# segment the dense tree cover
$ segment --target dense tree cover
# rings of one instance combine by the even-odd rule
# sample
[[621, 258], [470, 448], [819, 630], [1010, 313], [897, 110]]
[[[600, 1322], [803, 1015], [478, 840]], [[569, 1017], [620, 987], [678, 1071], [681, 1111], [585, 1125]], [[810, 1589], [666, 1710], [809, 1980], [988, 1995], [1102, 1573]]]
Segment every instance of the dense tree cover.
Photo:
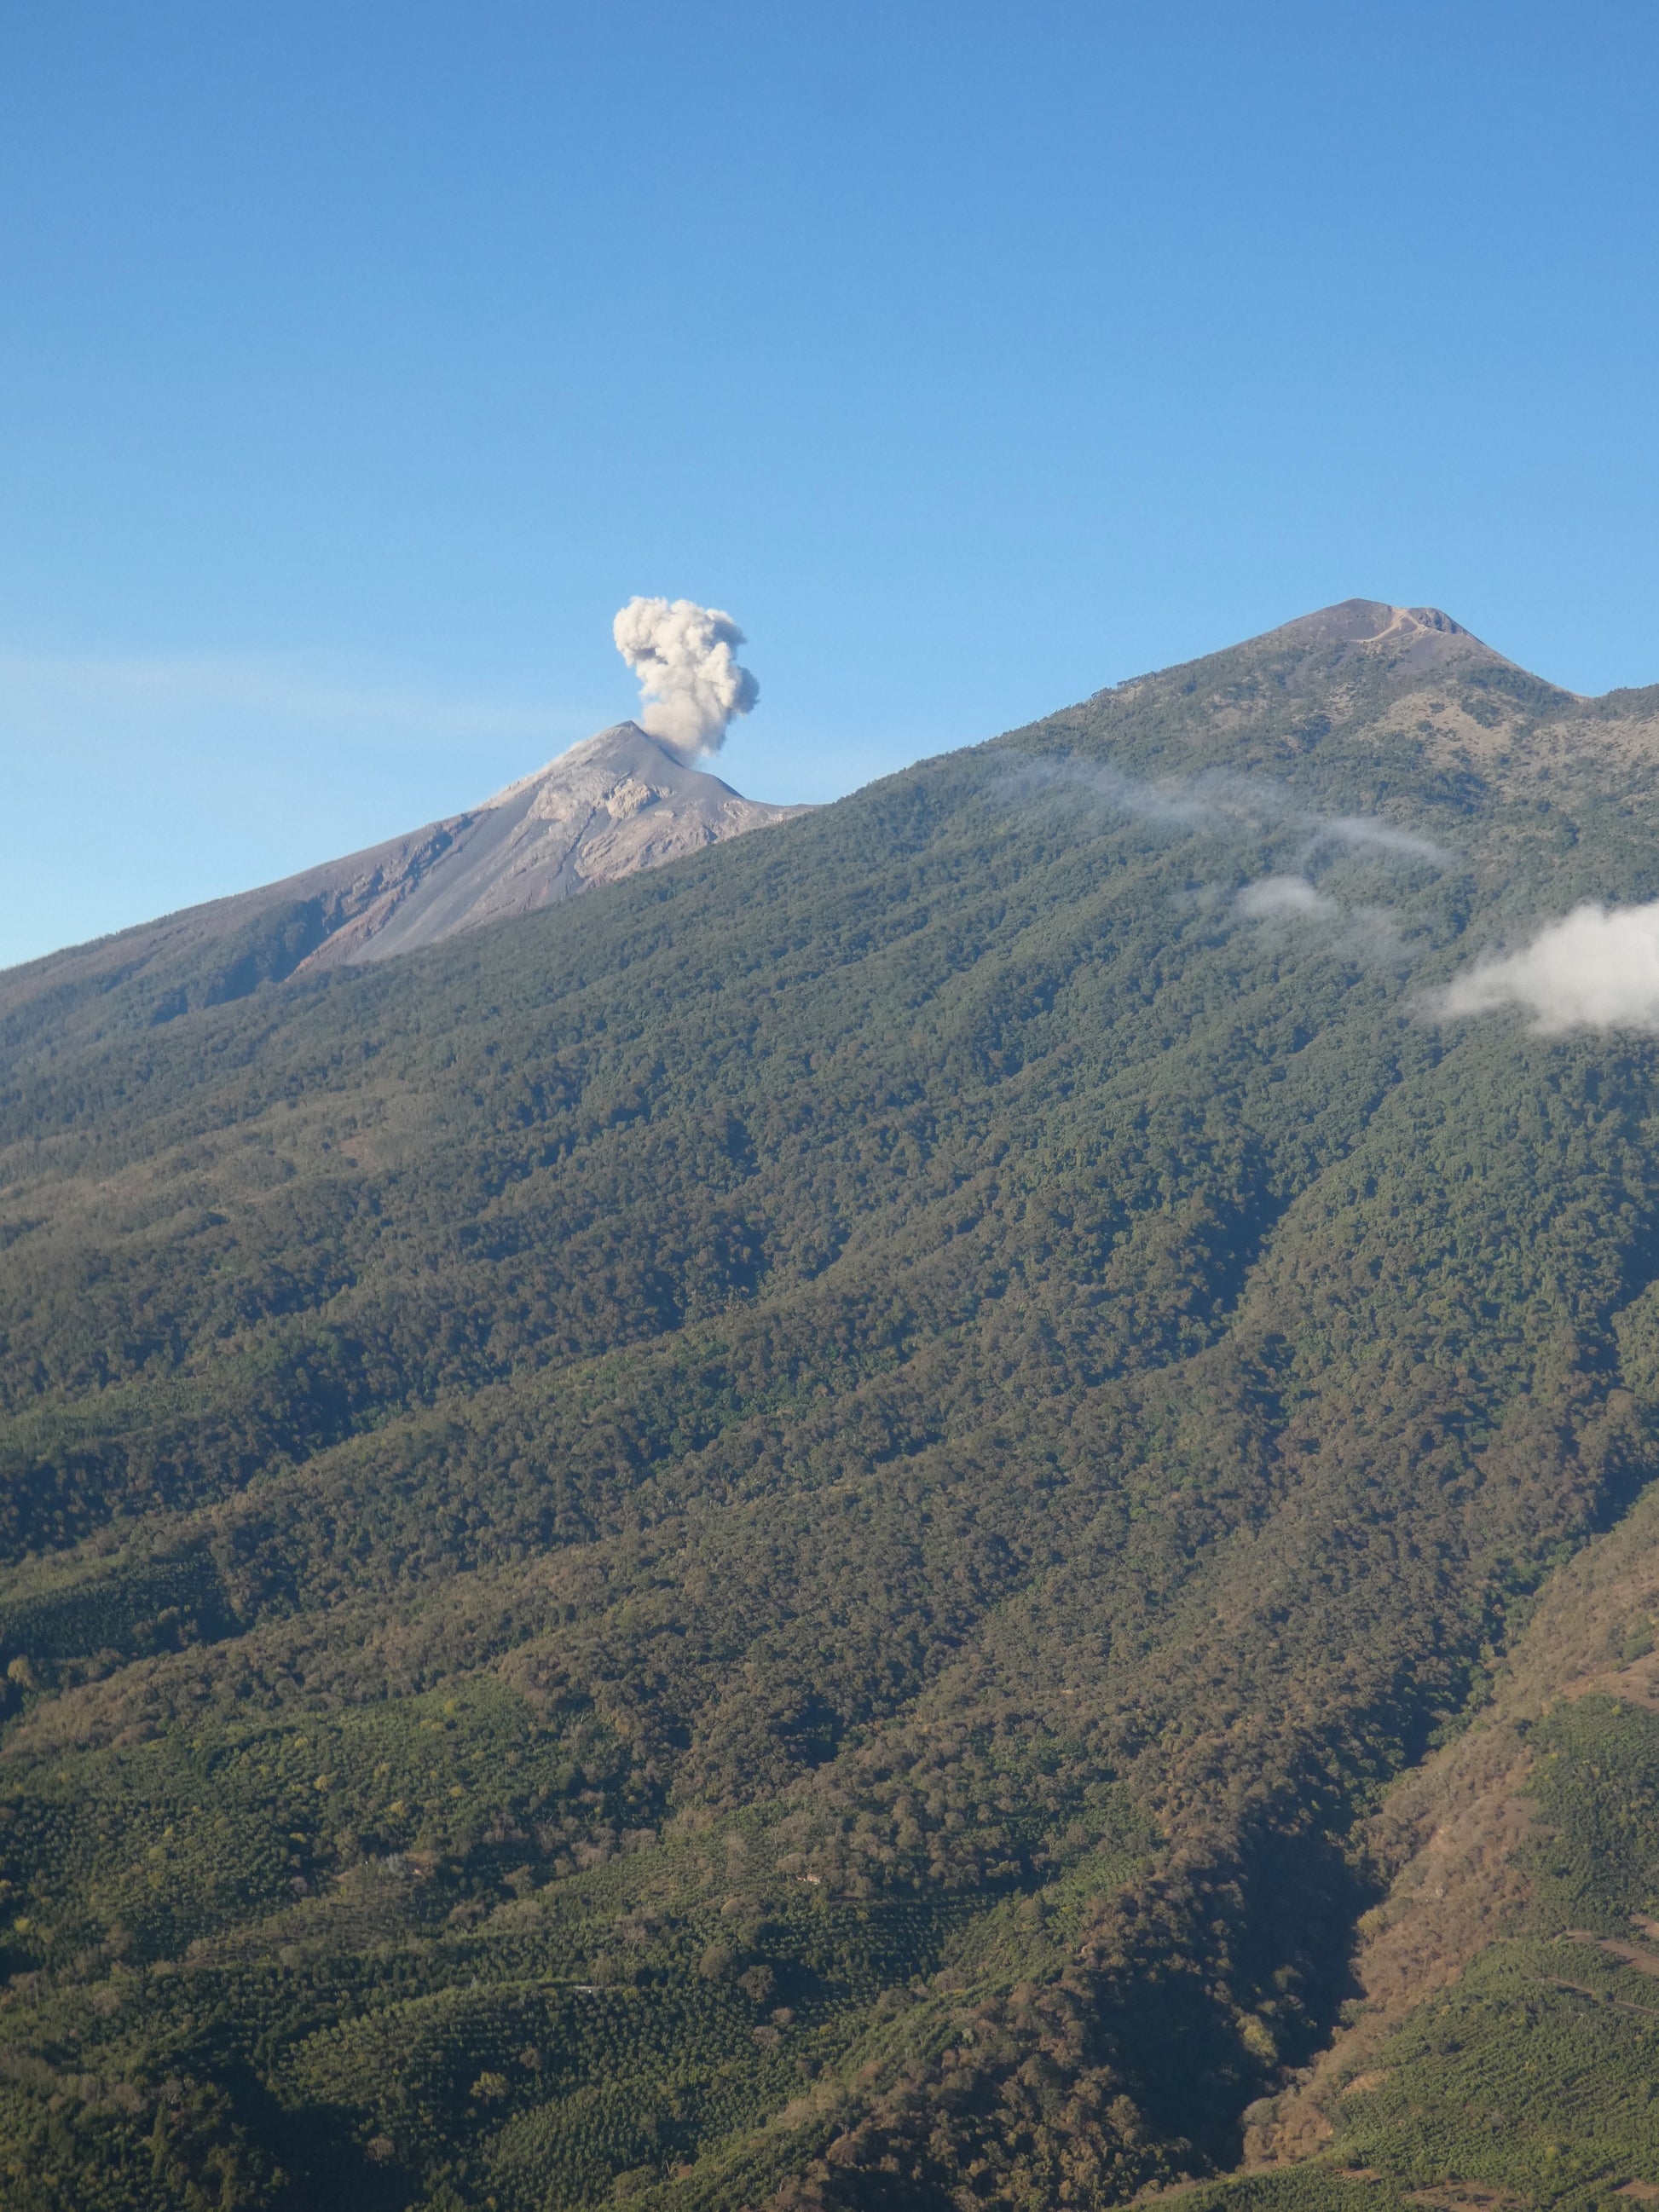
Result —
[[[1477, 1694], [1516, 1601], [1646, 1481], [1659, 1407], [1654, 1047], [1436, 1025], [1423, 995], [1486, 942], [1582, 895], [1659, 891], [1643, 822], [1651, 776], [1594, 738], [1621, 721], [1486, 659], [1417, 672], [1279, 637], [1124, 690], [660, 873], [373, 970], [253, 986], [282, 963], [239, 943], [240, 998], [183, 972], [164, 1000], [113, 965], [8, 1012], [0, 1075], [0, 2171], [19, 2206], [668, 2207], [1103, 2204], [1233, 2159], [1243, 2110], [1328, 2033], [1370, 1881], [1354, 1822]], [[1503, 774], [1436, 737], [1448, 708], [1503, 741]], [[1316, 908], [1237, 894], [1288, 874], [1319, 887]]]

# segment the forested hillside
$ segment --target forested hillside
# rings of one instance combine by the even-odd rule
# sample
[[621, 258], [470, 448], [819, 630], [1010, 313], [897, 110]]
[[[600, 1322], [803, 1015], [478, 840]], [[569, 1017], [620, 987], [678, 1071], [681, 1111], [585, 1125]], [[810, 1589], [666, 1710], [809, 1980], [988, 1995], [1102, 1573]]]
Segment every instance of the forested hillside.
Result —
[[[1659, 1049], [1645, 1038], [1434, 1018], [1436, 988], [1577, 899], [1659, 896], [1659, 690], [1583, 702], [1516, 669], [1440, 618], [1351, 603], [649, 875], [384, 965], [259, 985], [225, 1005], [35, 975], [0, 1033], [0, 2176], [19, 2208], [578, 2208], [1096, 2206], [1237, 2163], [1251, 2108], [1326, 2045], [1357, 1995], [1355, 1931], [1395, 1872], [1376, 1817], [1385, 1786], [1463, 1728], [1551, 1574], [1639, 1499], [1659, 1438]], [[1587, 1706], [1552, 1755], [1597, 1764]], [[1310, 2167], [1297, 2189], [1359, 2190]]]

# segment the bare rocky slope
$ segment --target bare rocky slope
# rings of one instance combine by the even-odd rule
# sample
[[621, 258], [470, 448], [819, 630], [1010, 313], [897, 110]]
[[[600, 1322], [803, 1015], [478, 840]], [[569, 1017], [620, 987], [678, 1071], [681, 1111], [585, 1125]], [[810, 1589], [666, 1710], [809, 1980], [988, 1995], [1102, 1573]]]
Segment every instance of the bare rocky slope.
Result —
[[578, 894], [805, 811], [750, 800], [708, 772], [689, 765], [631, 720], [605, 729], [471, 810], [250, 892], [205, 903], [0, 973], [0, 1034], [13, 1036], [121, 993], [128, 1008], [149, 1023], [171, 1018], [191, 1007], [224, 1003], [297, 972], [382, 960], [470, 929], [542, 909]]

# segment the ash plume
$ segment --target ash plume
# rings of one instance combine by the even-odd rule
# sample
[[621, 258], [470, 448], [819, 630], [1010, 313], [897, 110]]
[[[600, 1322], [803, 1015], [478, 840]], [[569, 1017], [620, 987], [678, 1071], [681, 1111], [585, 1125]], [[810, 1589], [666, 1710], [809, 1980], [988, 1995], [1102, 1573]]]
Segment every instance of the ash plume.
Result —
[[1659, 902], [1626, 908], [1607, 909], [1589, 902], [1544, 927], [1522, 951], [1485, 958], [1438, 994], [1433, 1010], [1443, 1020], [1468, 1017], [1513, 1006], [1528, 1012], [1534, 1030], [1547, 1034], [1580, 1030], [1659, 1030]]
[[635, 596], [614, 617], [613, 636], [618, 651], [640, 679], [643, 703], [639, 718], [642, 728], [687, 760], [719, 750], [732, 718], [751, 711], [759, 696], [755, 678], [734, 659], [732, 648], [745, 643], [744, 635], [729, 614], [689, 600]]

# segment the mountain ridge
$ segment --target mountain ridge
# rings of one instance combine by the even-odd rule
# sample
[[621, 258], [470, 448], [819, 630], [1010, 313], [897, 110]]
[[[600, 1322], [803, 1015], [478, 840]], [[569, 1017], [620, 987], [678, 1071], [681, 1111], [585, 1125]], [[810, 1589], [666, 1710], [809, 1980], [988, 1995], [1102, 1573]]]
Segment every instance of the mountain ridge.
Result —
[[[729, 835], [787, 820], [805, 810], [745, 799], [628, 721], [610, 726], [470, 810], [246, 892], [234, 893], [0, 970], [0, 1033], [29, 1001], [133, 990], [146, 1020], [238, 995], [284, 975], [385, 957], [436, 939], [422, 923], [452, 888], [464, 903], [468, 860], [513, 806], [529, 813], [574, 771], [608, 818], [596, 840], [574, 830], [562, 852], [557, 810], [504, 837], [506, 870], [526, 862], [518, 883], [477, 884], [465, 927], [511, 917], [643, 866], [657, 866]], [[993, 744], [1029, 744], [1031, 731], [1061, 730], [1100, 702], [1165, 698], [1206, 678], [1227, 695], [1214, 697], [1213, 729], [1243, 732], [1316, 685], [1344, 709], [1368, 711], [1384, 693], [1421, 713], [1417, 729], [1425, 754], [1449, 769], [1511, 781], [1609, 744], [1633, 757], [1659, 750], [1659, 684], [1587, 699], [1531, 676], [1442, 611], [1353, 598], [1293, 619], [1237, 645], [1128, 679]], [[1433, 696], [1433, 676], [1471, 679], [1475, 692], [1449, 701]], [[635, 785], [652, 793], [643, 808], [629, 801]], [[1201, 767], [1262, 764], [1217, 760], [1212, 750]]]

